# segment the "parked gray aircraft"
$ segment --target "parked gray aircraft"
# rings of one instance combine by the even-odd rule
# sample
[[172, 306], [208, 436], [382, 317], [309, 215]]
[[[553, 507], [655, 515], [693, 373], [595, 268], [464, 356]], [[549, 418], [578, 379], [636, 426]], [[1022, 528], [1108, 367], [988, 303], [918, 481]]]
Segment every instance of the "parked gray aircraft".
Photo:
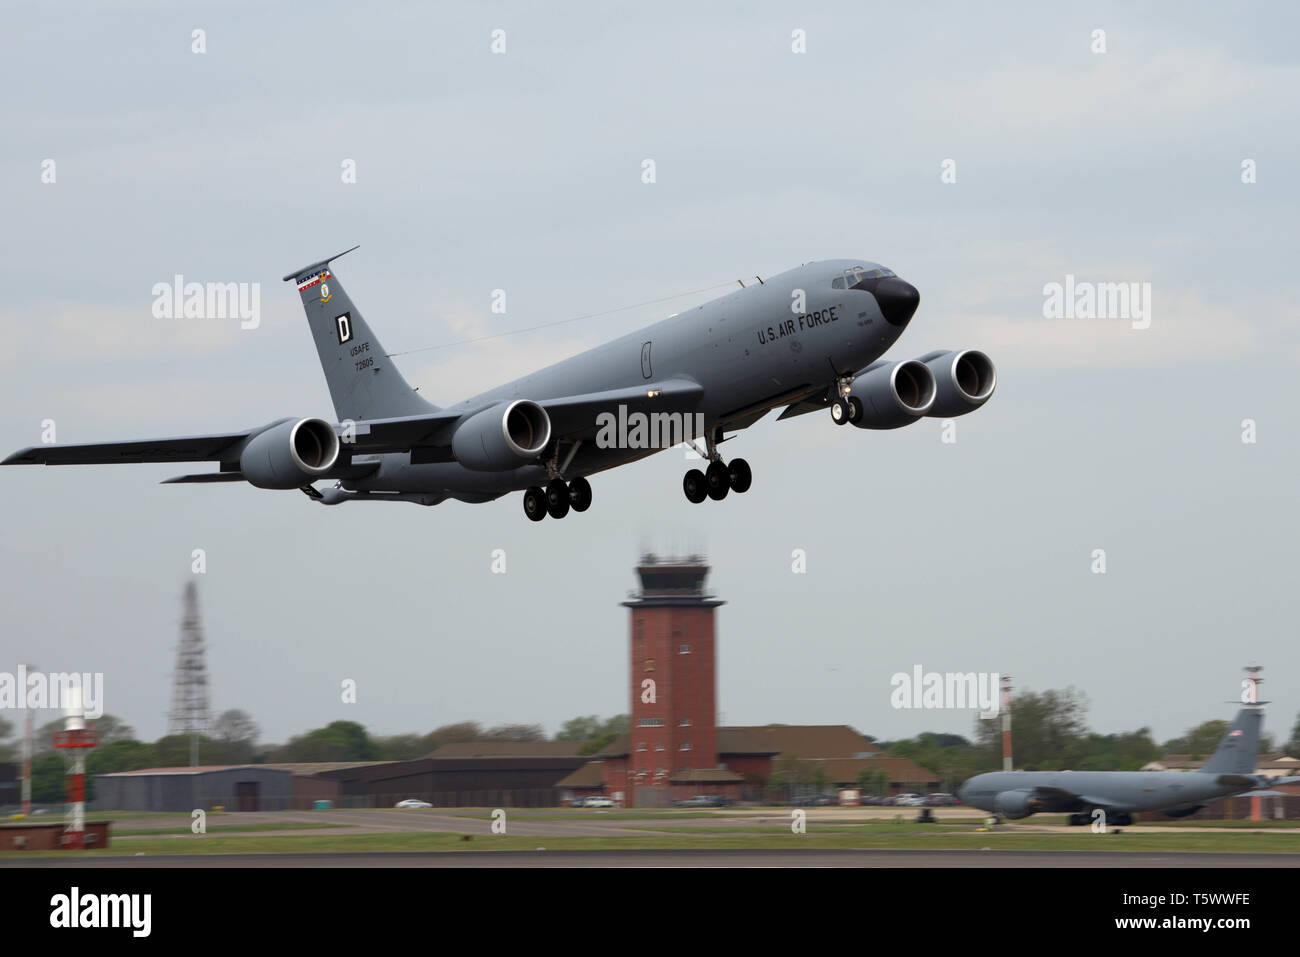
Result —
[[[485, 502], [522, 489], [525, 513], [535, 521], [589, 508], [592, 494], [588, 476], [688, 441], [709, 461], [706, 471], [688, 470], [682, 486], [690, 502], [747, 491], [753, 476], [744, 458], [724, 462], [717, 445], [780, 406], [782, 419], [829, 407], [832, 421], [865, 429], [896, 429], [926, 416], [955, 417], [979, 408], [993, 393], [997, 374], [987, 355], [973, 350], [931, 352], [915, 360], [887, 361], [880, 358], [900, 336], [918, 308], [919, 292], [878, 263], [845, 260], [811, 263], [744, 288], [445, 409], [430, 404], [406, 383], [330, 267], [342, 253], [284, 276], [297, 283], [339, 423], [317, 418], [284, 418], [256, 428], [222, 434], [112, 443], [38, 446], [15, 452], [3, 464], [105, 464], [129, 462], [216, 462], [219, 471], [178, 476], [167, 483], [244, 481], [263, 489], [298, 489], [327, 506], [347, 501]], [[333, 487], [318, 491], [316, 481], [334, 481]]]
[[1104, 771], [1008, 771], [979, 774], [958, 788], [958, 797], [965, 803], [1003, 817], [1017, 819], [1039, 812], [1068, 812], [1070, 825], [1091, 824], [1093, 809], [1103, 809], [1108, 825], [1125, 826], [1132, 824], [1135, 812], [1157, 810], [1172, 818], [1186, 817], [1216, 799], [1252, 792], [1260, 793], [1277, 784], [1293, 783], [1300, 778], [1271, 779], [1255, 774], [1259, 733], [1263, 718], [1261, 704], [1243, 706], [1211, 759], [1197, 771], [1148, 771], [1126, 772]]

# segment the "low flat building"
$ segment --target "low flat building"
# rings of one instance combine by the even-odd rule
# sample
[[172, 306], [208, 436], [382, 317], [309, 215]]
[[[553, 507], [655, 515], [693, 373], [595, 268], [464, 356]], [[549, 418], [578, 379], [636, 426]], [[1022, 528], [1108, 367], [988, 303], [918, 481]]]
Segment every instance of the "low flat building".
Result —
[[262, 811], [287, 809], [292, 806], [292, 774], [288, 771], [260, 765], [235, 765], [145, 769], [96, 775], [95, 811], [122, 810], [191, 812], [196, 809], [211, 810], [220, 807], [230, 811]]

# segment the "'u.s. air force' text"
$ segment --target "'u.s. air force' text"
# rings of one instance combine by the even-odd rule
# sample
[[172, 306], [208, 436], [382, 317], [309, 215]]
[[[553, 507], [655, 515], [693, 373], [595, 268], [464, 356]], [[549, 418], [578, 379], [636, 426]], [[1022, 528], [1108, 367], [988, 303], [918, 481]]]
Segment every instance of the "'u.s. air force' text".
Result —
[[774, 340], [823, 324], [838, 321], [835, 305], [825, 309], [803, 314], [791, 319], [786, 320], [775, 327], [769, 326], [764, 330], [760, 329], [757, 333], [760, 345], [766, 344]]

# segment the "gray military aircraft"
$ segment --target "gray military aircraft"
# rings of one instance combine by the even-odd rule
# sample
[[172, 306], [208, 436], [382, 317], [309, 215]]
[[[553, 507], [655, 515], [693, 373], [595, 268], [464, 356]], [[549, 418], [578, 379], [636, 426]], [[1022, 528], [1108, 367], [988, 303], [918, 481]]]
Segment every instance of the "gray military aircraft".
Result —
[[[986, 354], [972, 350], [932, 352], [911, 361], [880, 359], [904, 331], [919, 305], [919, 291], [890, 270], [872, 262], [845, 260], [811, 263], [736, 291], [450, 407], [437, 408], [409, 387], [330, 268], [343, 253], [290, 272], [303, 304], [339, 422], [315, 418], [288, 418], [230, 433], [139, 441], [30, 447], [10, 455], [2, 464], [106, 464], [130, 462], [215, 462], [219, 471], [171, 477], [172, 483], [245, 481], [262, 489], [298, 489], [327, 506], [349, 501], [403, 501], [432, 506], [450, 498], [477, 504], [522, 489], [525, 513], [535, 521], [587, 510], [593, 493], [586, 477], [686, 442], [708, 460], [707, 470], [690, 469], [682, 482], [687, 499], [696, 503], [748, 490], [753, 474], [743, 458], [724, 462], [717, 445], [782, 406], [781, 420], [828, 407], [833, 422], [868, 429], [894, 429], [928, 416], [955, 417], [983, 406], [994, 390], [997, 372]], [[334, 481], [333, 487], [317, 490], [317, 481]]]
[[1243, 706], [1210, 760], [1202, 768], [1191, 772], [1169, 771], [1008, 771], [979, 774], [958, 788], [958, 797], [967, 804], [1013, 820], [1041, 812], [1068, 812], [1070, 825], [1091, 824], [1093, 809], [1103, 809], [1108, 825], [1129, 826], [1138, 811], [1159, 810], [1171, 818], [1186, 817], [1213, 800], [1248, 793], [1268, 793], [1265, 789], [1279, 784], [1294, 783], [1300, 778], [1271, 779], [1255, 774], [1259, 733], [1263, 718], [1262, 703]]

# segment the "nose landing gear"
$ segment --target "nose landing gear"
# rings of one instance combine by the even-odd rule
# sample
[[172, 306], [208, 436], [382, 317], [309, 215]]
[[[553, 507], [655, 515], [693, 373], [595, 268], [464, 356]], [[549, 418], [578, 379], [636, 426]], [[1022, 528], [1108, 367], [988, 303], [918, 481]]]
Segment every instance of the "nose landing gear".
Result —
[[860, 399], [855, 396], [842, 397], [833, 401], [831, 408], [831, 414], [833, 422], [838, 425], [859, 422], [863, 415], [863, 407]]

